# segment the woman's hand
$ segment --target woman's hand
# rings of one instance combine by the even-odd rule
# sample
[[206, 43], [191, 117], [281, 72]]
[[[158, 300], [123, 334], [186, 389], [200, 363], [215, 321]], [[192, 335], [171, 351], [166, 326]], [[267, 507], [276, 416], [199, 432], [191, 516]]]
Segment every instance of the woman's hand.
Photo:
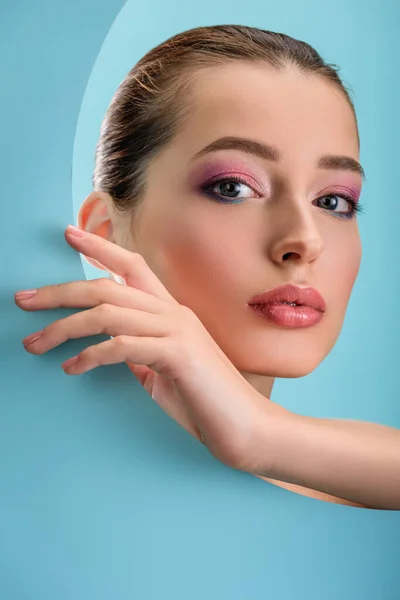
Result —
[[240, 469], [247, 461], [262, 405], [268, 402], [241, 375], [218, 346], [194, 313], [174, 299], [151, 270], [141, 255], [124, 249], [100, 237], [69, 226], [66, 231], [66, 241], [80, 253], [97, 261], [109, 271], [124, 278], [126, 286], [107, 279], [73, 282], [42, 287], [31, 294], [24, 292], [15, 295], [15, 301], [20, 308], [30, 311], [67, 307], [84, 308], [88, 309], [51, 323], [40, 332], [27, 337], [23, 341], [27, 351], [34, 354], [42, 354], [70, 339], [102, 334], [111, 335], [112, 339], [89, 347], [61, 365], [67, 374], [77, 375], [102, 365], [125, 362], [159, 406], [195, 437], [203, 437], [204, 442], [215, 457], [229, 466]]

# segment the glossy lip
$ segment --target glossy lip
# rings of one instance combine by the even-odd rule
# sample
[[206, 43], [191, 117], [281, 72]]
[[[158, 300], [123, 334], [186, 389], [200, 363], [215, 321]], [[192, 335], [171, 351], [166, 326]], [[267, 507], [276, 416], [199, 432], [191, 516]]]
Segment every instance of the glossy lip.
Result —
[[288, 303], [295, 303], [300, 306], [308, 307], [323, 313], [326, 311], [326, 305], [324, 300], [320, 293], [315, 289], [311, 287], [300, 287], [292, 284], [285, 285], [273, 288], [262, 294], [255, 296], [248, 302], [248, 306], [277, 304]]

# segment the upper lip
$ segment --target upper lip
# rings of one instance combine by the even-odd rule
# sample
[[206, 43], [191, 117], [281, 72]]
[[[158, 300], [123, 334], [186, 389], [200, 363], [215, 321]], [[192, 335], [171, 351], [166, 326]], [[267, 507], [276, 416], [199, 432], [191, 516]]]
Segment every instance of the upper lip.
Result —
[[248, 305], [278, 303], [283, 302], [294, 303], [312, 308], [321, 312], [325, 312], [326, 308], [325, 301], [319, 292], [315, 289], [311, 287], [300, 287], [293, 284], [289, 284], [273, 288], [262, 294], [255, 296], [249, 301]]

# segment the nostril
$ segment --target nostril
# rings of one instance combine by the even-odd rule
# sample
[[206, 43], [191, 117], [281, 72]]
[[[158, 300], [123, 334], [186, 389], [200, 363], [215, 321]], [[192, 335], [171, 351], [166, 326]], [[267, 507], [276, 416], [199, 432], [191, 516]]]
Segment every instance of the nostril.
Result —
[[283, 255], [283, 260], [285, 261], [292, 257], [293, 256], [298, 256], [296, 257], [300, 256], [296, 253], [292, 252], [288, 252]]

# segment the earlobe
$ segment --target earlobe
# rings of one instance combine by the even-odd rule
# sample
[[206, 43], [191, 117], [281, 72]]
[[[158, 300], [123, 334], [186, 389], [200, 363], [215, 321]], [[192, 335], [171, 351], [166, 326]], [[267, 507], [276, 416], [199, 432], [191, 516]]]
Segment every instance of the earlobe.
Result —
[[[112, 219], [111, 220], [112, 204], [112, 198], [108, 193], [95, 191], [90, 194], [83, 203], [78, 213], [78, 226], [84, 230], [104, 238], [109, 241], [114, 241]], [[88, 263], [97, 268], [105, 269], [104, 267], [91, 258], [85, 257]]]

